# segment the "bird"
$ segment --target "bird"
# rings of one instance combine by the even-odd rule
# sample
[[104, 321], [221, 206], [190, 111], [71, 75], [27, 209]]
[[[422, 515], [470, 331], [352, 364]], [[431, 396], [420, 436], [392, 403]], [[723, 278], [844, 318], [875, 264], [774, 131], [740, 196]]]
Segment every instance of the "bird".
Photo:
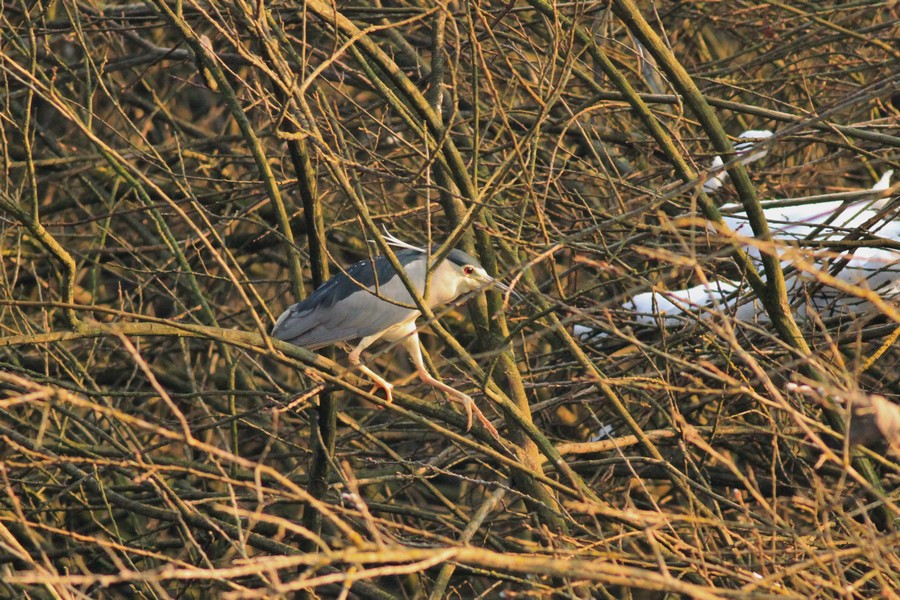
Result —
[[[361, 260], [328, 280], [306, 298], [285, 310], [277, 320], [271, 334], [274, 338], [311, 350], [333, 344], [360, 339], [348, 356], [351, 365], [364, 373], [386, 393], [388, 403], [392, 401], [393, 385], [362, 363], [361, 353], [378, 340], [402, 343], [423, 382], [446, 393], [451, 399], [462, 404], [467, 415], [467, 431], [471, 428], [473, 412], [488, 431], [499, 440], [496, 429], [478, 408], [471, 397], [436, 379], [427, 371], [423, 358], [416, 320], [421, 314], [408, 290], [387, 258], [380, 254], [374, 258]], [[450, 304], [465, 294], [490, 285], [508, 292], [509, 288], [489, 275], [475, 257], [453, 248], [442, 262], [433, 268], [425, 304], [432, 309]], [[428, 267], [429, 252], [388, 235], [386, 239], [390, 245], [400, 247], [394, 254], [421, 298], [423, 293]], [[434, 245], [431, 255], [439, 248]]]
[[[798, 254], [797, 246], [809, 238], [819, 243], [833, 239], [838, 244], [847, 234], [863, 231], [888, 242], [900, 239], [900, 219], [892, 218], [888, 209], [891, 198], [893, 170], [887, 170], [870, 189], [826, 196], [761, 202], [763, 214], [770, 228], [774, 249], [785, 267], [785, 285], [797, 319], [807, 319], [810, 307], [820, 317], [848, 316], [871, 309], [870, 297], [862, 294], [849, 294], [840, 289], [840, 282], [873, 292], [882, 299], [892, 302], [900, 301], [900, 251], [889, 245], [863, 245], [838, 255], [831, 248], [824, 252]], [[636, 323], [656, 327], [661, 323], [669, 327], [684, 323], [686, 316], [703, 317], [726, 314], [742, 322], [770, 323], [769, 316], [758, 298], [748, 302], [741, 292], [747, 286], [720, 277], [690, 288], [661, 291], [656, 289], [636, 295], [622, 304], [620, 308], [633, 314]], [[744, 206], [736, 204], [725, 204], [720, 207], [724, 223], [734, 232], [749, 238], [753, 235]], [[582, 340], [600, 340], [608, 337], [605, 332], [586, 325], [574, 325], [574, 333]], [[761, 266], [762, 251], [756, 245], [746, 245], [745, 250], [757, 266]], [[838, 284], [825, 283], [818, 289], [809, 287], [810, 283], [819, 279], [818, 273], [830, 274]], [[770, 136], [770, 131], [747, 131], [740, 136], [762, 138]], [[806, 270], [794, 269], [798, 256], [808, 261]]]

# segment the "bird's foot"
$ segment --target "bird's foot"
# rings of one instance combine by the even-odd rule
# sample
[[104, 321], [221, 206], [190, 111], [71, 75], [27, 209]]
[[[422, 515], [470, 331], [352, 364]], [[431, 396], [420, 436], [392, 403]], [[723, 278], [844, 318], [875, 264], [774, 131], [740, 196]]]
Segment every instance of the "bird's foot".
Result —
[[490, 421], [477, 406], [471, 397], [463, 393], [457, 391], [452, 396], [463, 404], [466, 411], [467, 419], [466, 431], [470, 431], [472, 424], [472, 419], [473, 413], [485, 428], [496, 440], [501, 441], [499, 433]]
[[[389, 404], [393, 402], [393, 397], [392, 392], [393, 388], [393, 384], [388, 384], [387, 387], [376, 383], [370, 388], [369, 393], [373, 395], [377, 393], [380, 390], [384, 391], [386, 396], [385, 402]], [[384, 407], [380, 405], [376, 405], [377, 410], [382, 410]]]
[[469, 396], [465, 394], [458, 392], [458, 396], [457, 399], [462, 403], [464, 407], [466, 412], [467, 420], [466, 431], [470, 431], [472, 424], [473, 409], [478, 410], [474, 403], [474, 400]]
[[472, 398], [450, 386], [441, 382], [430, 375], [424, 367], [424, 365], [418, 365], [418, 372], [421, 379], [429, 385], [445, 392], [452, 400], [462, 403], [466, 411], [467, 421], [466, 431], [471, 430], [473, 413], [494, 438], [501, 442], [499, 434], [484, 414], [480, 411]]
[[476, 415], [478, 419], [489, 433], [499, 442], [502, 441], [500, 437], [498, 432], [487, 417], [482, 413], [478, 407], [473, 404], [473, 408]]
[[[385, 391], [387, 403], [391, 403], [393, 400], [392, 392], [394, 385], [385, 380], [365, 365], [357, 362], [355, 366], [356, 366], [373, 381], [375, 388], [379, 388]], [[353, 358], [351, 354], [351, 363]]]

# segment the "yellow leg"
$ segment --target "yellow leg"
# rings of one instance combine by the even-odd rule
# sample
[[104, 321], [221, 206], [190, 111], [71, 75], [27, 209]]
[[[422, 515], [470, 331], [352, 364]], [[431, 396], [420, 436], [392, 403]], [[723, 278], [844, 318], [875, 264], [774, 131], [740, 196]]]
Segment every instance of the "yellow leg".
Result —
[[393, 399], [392, 395], [393, 385], [377, 374], [361, 362], [361, 352], [370, 345], [376, 341], [379, 337], [365, 337], [360, 342], [349, 355], [349, 361], [352, 366], [357, 368], [366, 375], [373, 380], [376, 386], [384, 390], [386, 394], [386, 399], [389, 404]]
[[471, 428], [473, 412], [485, 428], [490, 432], [492, 436], [499, 440], [499, 434], [491, 423], [475, 404], [471, 397], [436, 379], [429, 374], [425, 366], [417, 333], [414, 332], [404, 340], [403, 344], [416, 367], [419, 377], [426, 383], [446, 393], [453, 400], [462, 403], [466, 411], [467, 419], [467, 431]]

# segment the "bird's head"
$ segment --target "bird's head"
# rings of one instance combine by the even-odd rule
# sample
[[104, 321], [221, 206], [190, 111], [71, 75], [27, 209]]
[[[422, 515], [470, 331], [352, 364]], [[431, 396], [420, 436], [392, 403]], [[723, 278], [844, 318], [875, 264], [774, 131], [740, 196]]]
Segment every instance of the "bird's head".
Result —
[[[429, 302], [433, 306], [443, 305], [453, 301], [460, 296], [480, 288], [493, 287], [512, 294], [521, 300], [520, 295], [489, 275], [478, 261], [467, 253], [457, 249], [452, 249], [444, 260], [439, 263], [432, 273]], [[403, 241], [392, 235], [385, 228], [385, 238], [388, 244], [392, 246], [416, 252], [423, 260], [427, 252], [424, 248], [418, 247]], [[436, 244], [432, 249], [432, 253], [436, 253], [440, 249]]]
[[432, 289], [439, 289], [437, 285], [452, 292], [452, 300], [464, 294], [483, 287], [490, 286], [507, 292], [509, 288], [489, 275], [476, 259], [463, 251], [453, 249], [448, 255], [443, 264], [438, 267], [432, 279]]

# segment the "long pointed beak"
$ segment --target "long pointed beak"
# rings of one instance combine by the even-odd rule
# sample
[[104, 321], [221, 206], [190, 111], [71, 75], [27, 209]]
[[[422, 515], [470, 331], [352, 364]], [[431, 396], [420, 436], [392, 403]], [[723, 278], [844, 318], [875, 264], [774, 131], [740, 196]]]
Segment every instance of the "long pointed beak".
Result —
[[489, 278], [489, 281], [486, 282], [488, 285], [498, 289], [504, 292], [508, 295], [511, 295], [517, 299], [518, 301], [522, 301], [524, 298], [517, 292], [498, 280], [493, 278]]

